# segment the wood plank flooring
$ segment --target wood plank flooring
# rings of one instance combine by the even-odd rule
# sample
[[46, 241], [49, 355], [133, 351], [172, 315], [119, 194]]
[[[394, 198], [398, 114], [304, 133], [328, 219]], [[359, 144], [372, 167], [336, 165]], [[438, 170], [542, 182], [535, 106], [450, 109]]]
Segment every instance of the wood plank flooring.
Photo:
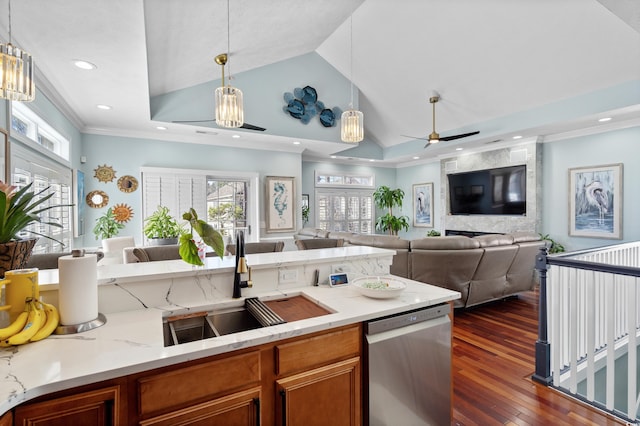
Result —
[[456, 310], [454, 316], [453, 343], [453, 425], [478, 425], [623, 425], [624, 423], [574, 400], [566, 395], [532, 381], [530, 377], [534, 371], [535, 343], [537, 336], [537, 323], [538, 293], [533, 291], [503, 301], [495, 302], [464, 310]]

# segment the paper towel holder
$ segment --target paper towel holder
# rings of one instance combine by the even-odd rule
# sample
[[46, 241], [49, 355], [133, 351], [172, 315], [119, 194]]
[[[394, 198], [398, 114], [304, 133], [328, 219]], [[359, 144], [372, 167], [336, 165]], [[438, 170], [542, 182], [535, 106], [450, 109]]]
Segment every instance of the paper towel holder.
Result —
[[[98, 313], [98, 317], [90, 321], [84, 322], [79, 324], [65, 325], [60, 325], [55, 329], [54, 334], [59, 335], [74, 334], [83, 332], [91, 330], [100, 327], [106, 323], [106, 317], [102, 313]], [[71, 256], [74, 257], [83, 257], [85, 254], [85, 249], [73, 249]]]
[[91, 330], [100, 327], [106, 323], [106, 317], [102, 313], [98, 313], [98, 317], [96, 319], [86, 322], [78, 324], [68, 325], [59, 325], [56, 329], [54, 333], [57, 335], [74, 334], [83, 332]]

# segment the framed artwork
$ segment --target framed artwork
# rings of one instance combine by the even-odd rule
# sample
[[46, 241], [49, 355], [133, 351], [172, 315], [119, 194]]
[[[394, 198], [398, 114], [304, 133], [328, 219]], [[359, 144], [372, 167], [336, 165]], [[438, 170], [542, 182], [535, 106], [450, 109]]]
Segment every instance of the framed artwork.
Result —
[[413, 184], [413, 227], [433, 227], [433, 212], [434, 208], [433, 203], [433, 183]]
[[622, 239], [622, 182], [623, 164], [612, 164], [600, 166], [569, 169], [569, 235], [573, 236], [599, 238]]
[[309, 207], [309, 194], [302, 194], [302, 207]]
[[77, 238], [84, 235], [84, 221], [85, 201], [84, 178], [84, 172], [78, 169], [77, 168], [73, 174], [73, 184], [74, 204], [73, 209], [74, 237]]
[[295, 201], [294, 177], [287, 177], [267, 176], [265, 184], [266, 190], [265, 198], [266, 212], [266, 232], [287, 232], [295, 230], [295, 214], [296, 210]]

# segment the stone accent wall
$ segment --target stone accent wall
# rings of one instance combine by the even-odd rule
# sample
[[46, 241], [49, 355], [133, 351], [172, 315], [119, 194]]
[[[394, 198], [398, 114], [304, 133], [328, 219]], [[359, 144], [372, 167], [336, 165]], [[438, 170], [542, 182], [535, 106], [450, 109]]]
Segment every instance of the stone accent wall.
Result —
[[[440, 197], [441, 214], [443, 229], [466, 231], [506, 233], [521, 231], [539, 232], [541, 220], [541, 189], [542, 169], [541, 156], [542, 143], [532, 143], [468, 155], [462, 155], [441, 159], [441, 180]], [[447, 174], [511, 166], [523, 164], [527, 166], [526, 198], [527, 206], [527, 213], [523, 216], [495, 215], [451, 215], [449, 205], [449, 188]]]

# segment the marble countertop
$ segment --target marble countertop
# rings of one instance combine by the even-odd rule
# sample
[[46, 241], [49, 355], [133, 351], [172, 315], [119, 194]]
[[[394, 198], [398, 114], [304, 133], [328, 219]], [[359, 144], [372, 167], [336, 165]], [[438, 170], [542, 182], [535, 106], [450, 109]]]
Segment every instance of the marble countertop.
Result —
[[[0, 349], [0, 414], [23, 402], [39, 396], [60, 390], [135, 373], [288, 338], [364, 321], [383, 316], [454, 300], [460, 297], [459, 293], [442, 288], [409, 280], [401, 279], [407, 283], [407, 288], [399, 297], [391, 299], [372, 299], [361, 295], [354, 286], [335, 288], [324, 285], [264, 293], [259, 295], [264, 300], [301, 295], [333, 312], [327, 315], [164, 348], [162, 326], [163, 310], [153, 308], [108, 314], [106, 324], [96, 329], [73, 335], [53, 335], [42, 341], [16, 347]], [[202, 310], [225, 308], [244, 304], [242, 299], [227, 299], [208, 306], [201, 306]]]

